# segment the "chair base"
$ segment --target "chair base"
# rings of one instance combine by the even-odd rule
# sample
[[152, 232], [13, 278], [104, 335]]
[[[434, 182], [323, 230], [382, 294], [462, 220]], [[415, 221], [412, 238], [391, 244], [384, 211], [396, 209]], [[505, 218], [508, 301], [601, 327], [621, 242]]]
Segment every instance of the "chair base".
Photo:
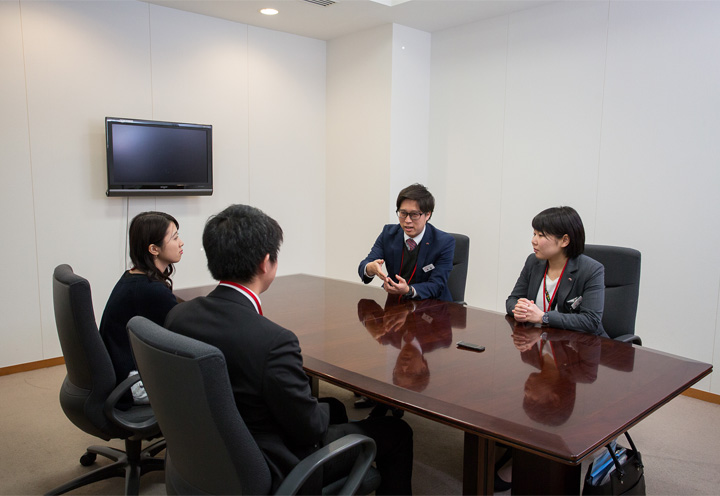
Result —
[[141, 446], [142, 441], [125, 439], [126, 451], [104, 446], [90, 446], [81, 458], [81, 464], [88, 465], [92, 463], [97, 455], [101, 455], [113, 461], [110, 465], [104, 466], [68, 482], [49, 491], [46, 495], [59, 495], [89, 484], [114, 477], [125, 477], [125, 496], [137, 496], [139, 492], [140, 476], [152, 471], [165, 470], [165, 459], [154, 457], [166, 447], [165, 439], [160, 439], [144, 449]]

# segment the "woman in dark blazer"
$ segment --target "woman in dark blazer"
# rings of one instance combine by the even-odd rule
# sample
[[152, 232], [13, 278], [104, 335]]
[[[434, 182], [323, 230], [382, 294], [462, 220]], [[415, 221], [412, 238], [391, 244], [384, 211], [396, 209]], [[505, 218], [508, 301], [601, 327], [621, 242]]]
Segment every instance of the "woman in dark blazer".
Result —
[[540, 212], [532, 221], [533, 232], [532, 243], [534, 253], [528, 257], [512, 292], [506, 301], [506, 310], [516, 321], [547, 325], [556, 328], [575, 330], [607, 337], [601, 323], [604, 304], [604, 266], [590, 257], [583, 255], [585, 240], [584, 226], [578, 214], [572, 207], [553, 207]]

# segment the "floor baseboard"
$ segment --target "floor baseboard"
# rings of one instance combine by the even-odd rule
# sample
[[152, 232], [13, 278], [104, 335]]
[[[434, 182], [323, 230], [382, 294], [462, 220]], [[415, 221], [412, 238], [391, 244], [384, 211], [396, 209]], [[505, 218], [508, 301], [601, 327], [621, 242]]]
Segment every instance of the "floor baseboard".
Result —
[[711, 403], [720, 404], [720, 395], [696, 389], [690, 388], [682, 393], [683, 395], [702, 400]]
[[0, 368], [0, 376], [8, 375], [23, 372], [45, 368], [64, 364], [64, 357], [59, 357], [16, 365]]

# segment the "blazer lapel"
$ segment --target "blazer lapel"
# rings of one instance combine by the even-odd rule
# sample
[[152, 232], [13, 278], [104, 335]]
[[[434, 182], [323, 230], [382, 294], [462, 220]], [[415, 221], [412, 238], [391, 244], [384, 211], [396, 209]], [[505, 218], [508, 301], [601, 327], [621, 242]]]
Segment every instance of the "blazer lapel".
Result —
[[388, 272], [388, 276], [392, 277], [392, 281], [396, 281], [396, 275], [400, 274], [402, 267], [402, 256], [404, 244], [403, 229], [398, 225], [397, 233], [395, 234], [391, 243], [391, 257], [392, 266], [395, 270], [395, 273], [389, 273], [389, 267], [387, 268]]
[[557, 302], [556, 309], [563, 308], [574, 285], [578, 268], [578, 258], [576, 257], [568, 260], [567, 266], [563, 275], [563, 280], [558, 282], [560, 285], [556, 294]]
[[[544, 274], [545, 266], [546, 262], [544, 260], [536, 259], [532, 268], [530, 280], [528, 285], [528, 289], [529, 293], [527, 296], [528, 299], [534, 301], [537, 296], [539, 290], [541, 285]], [[542, 300], [535, 303], [542, 309]]]
[[429, 252], [434, 242], [434, 230], [433, 226], [428, 223], [426, 226], [425, 232], [421, 241], [421, 247], [420, 251], [418, 255], [417, 266], [417, 270], [421, 271], [421, 273], [424, 273], [423, 268]]

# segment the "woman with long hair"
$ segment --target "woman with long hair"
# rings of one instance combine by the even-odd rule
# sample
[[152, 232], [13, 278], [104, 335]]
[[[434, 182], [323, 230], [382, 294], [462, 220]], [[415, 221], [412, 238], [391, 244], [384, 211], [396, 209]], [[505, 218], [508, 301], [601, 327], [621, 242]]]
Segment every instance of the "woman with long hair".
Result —
[[[173, 264], [179, 262], [183, 253], [183, 243], [178, 234], [179, 224], [174, 217], [166, 213], [150, 211], [139, 214], [132, 220], [129, 231], [129, 249], [132, 266], [130, 270], [124, 272], [112, 291], [104, 310], [100, 326], [100, 333], [110, 355], [116, 375], [117, 384], [138, 371], [132, 353], [126, 328], [127, 322], [136, 315], [145, 317], [162, 326], [168, 313], [178, 302], [172, 292], [172, 282], [170, 277], [174, 270]], [[147, 398], [140, 382], [133, 386], [132, 397], [129, 393], [119, 402], [118, 407], [127, 409], [133, 403], [147, 403]]]

